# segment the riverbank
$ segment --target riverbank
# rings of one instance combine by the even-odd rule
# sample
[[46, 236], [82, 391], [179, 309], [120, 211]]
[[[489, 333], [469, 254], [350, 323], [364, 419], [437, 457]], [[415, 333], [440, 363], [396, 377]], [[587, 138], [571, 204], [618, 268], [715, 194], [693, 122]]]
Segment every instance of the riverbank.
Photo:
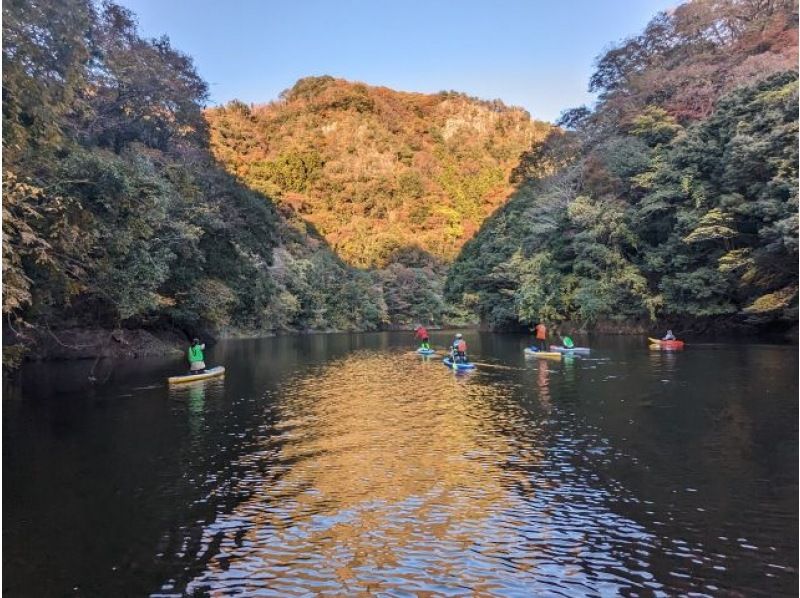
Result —
[[19, 334], [9, 344], [8, 339], [4, 339], [4, 363], [7, 351], [19, 353], [22, 360], [29, 361], [54, 361], [108, 358], [117, 359], [164, 355], [181, 352], [182, 346], [186, 344], [186, 335], [178, 330], [116, 329], [77, 327], [59, 330], [39, 329], [27, 333], [23, 339]]
[[[600, 320], [590, 325], [579, 322], [561, 322], [555, 325], [548, 325], [549, 333], [554, 334], [594, 334], [628, 336], [648, 336], [659, 335], [671, 329], [676, 336], [690, 338], [723, 338], [740, 337], [756, 339], [768, 339], [783, 342], [798, 342], [799, 335], [797, 322], [774, 322], [768, 325], [744, 321], [739, 317], [734, 316], [727, 318], [684, 319], [663, 319], [656, 321], [632, 319], [624, 321], [608, 320]], [[531, 332], [533, 327], [520, 324], [515, 328], [493, 330], [499, 332]], [[492, 332], [492, 328], [484, 324], [482, 329]]]

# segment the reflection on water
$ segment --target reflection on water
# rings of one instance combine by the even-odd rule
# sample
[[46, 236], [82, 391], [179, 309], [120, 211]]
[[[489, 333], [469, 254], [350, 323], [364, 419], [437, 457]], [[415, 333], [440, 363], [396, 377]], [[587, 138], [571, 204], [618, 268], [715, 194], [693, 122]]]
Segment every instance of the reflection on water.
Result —
[[192, 436], [196, 437], [202, 433], [206, 410], [205, 402], [207, 393], [215, 397], [224, 391], [225, 377], [197, 381], [175, 385], [169, 385], [169, 398], [187, 407], [187, 418]]
[[[675, 591], [679, 588], [716, 591], [712, 579], [727, 571], [726, 555], [706, 552], [702, 544], [672, 537], [667, 545], [655, 530], [668, 523], [653, 519], [649, 530], [614, 504], [640, 502], [612, 479], [598, 485], [601, 468], [587, 467], [587, 462], [608, 463], [613, 457], [611, 448], [601, 437], [572, 437], [569, 424], [553, 433], [544, 417], [552, 409], [551, 376], [574, 380], [581, 367], [580, 358], [566, 359], [561, 366], [541, 359], [533, 363], [536, 404], [531, 411], [518, 405], [515, 385], [488, 372], [470, 377], [447, 375], [416, 359], [400, 364], [391, 355], [362, 352], [321, 367], [281, 388], [277, 409], [279, 422], [260, 439], [258, 449], [242, 459], [250, 473], [242, 476], [249, 498], [208, 525], [198, 554], [210, 554], [205, 569], [188, 582], [186, 592], [227, 595], [267, 588], [275, 595], [329, 592], [333, 595], [426, 593], [524, 595]], [[662, 551], [688, 561], [689, 569], [676, 565], [666, 577], [653, 570], [651, 558]], [[672, 369], [672, 357], [660, 355], [657, 375], [668, 376]], [[597, 361], [584, 360], [588, 370], [597, 369]], [[604, 382], [623, 377], [604, 374]]]
[[[209, 356], [228, 367], [228, 377], [168, 388], [142, 379], [111, 391], [49, 401], [15, 399], [4, 404], [4, 463], [14, 500], [4, 514], [4, 566], [12, 581], [3, 583], [7, 595], [149, 595], [158, 596], [426, 595], [565, 596], [588, 595], [794, 595], [797, 582], [797, 457], [796, 348], [713, 347], [676, 353], [648, 351], [644, 344], [614, 338], [595, 342], [592, 355], [551, 361], [524, 359], [522, 338], [491, 335], [467, 337], [480, 370], [464, 376], [444, 368], [439, 360], [408, 354], [406, 336], [355, 335], [230, 343]], [[149, 377], [162, 381], [171, 368], [165, 365]]]
[[[357, 353], [281, 388], [280, 423], [255, 455], [245, 457], [254, 471], [268, 458], [283, 474], [267, 479], [255, 477], [250, 499], [212, 524], [206, 532], [209, 543], [224, 529], [220, 549], [202, 575], [189, 588], [254, 589], [266, 579], [276, 593], [295, 591], [361, 592], [397, 588], [429, 590], [438, 583], [480, 584], [490, 580], [460, 575], [470, 569], [463, 560], [490, 570], [501, 554], [491, 515], [514, 512], [520, 506], [506, 488], [527, 482], [524, 476], [502, 467], [514, 452], [511, 439], [492, 430], [488, 401], [503, 401], [509, 393], [496, 385], [490, 394], [484, 386], [447, 375], [447, 370], [410, 360], [402, 365], [412, 368], [413, 384], [409, 384], [409, 372], [389, 356]], [[533, 464], [539, 451], [534, 443], [524, 455]], [[481, 536], [496, 542], [479, 548]]]
[[537, 378], [538, 396], [543, 405], [550, 406], [549, 376], [550, 372], [547, 362], [544, 359], [537, 361]]
[[[205, 571], [189, 583], [188, 592], [207, 590], [220, 595], [248, 592], [267, 586], [278, 596], [299, 593], [435, 592], [443, 591], [516, 594], [561, 588], [575, 592], [603, 588], [610, 592], [634, 581], [649, 582], [653, 575], [617, 558], [607, 548], [618, 538], [648, 548], [651, 537], [635, 523], [612, 514], [604, 503], [603, 493], [589, 489], [589, 480], [577, 475], [563, 449], [545, 442], [537, 426], [530, 426], [526, 412], [513, 403], [511, 387], [492, 377], [455, 378], [409, 360], [402, 369], [390, 355], [357, 353], [294, 381], [281, 389], [280, 423], [263, 438], [258, 450], [244, 458], [251, 473], [242, 477], [250, 497], [205, 528], [202, 553], [213, 543], [218, 546]], [[544, 406], [550, 405], [548, 363], [537, 363], [538, 397]], [[267, 468], [276, 473], [267, 477], [257, 474]]]

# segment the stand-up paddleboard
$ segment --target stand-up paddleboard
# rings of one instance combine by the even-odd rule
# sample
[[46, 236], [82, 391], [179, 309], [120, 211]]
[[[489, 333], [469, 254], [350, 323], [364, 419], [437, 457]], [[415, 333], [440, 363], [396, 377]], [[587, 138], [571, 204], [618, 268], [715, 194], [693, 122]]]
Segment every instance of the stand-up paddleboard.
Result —
[[436, 353], [436, 350], [432, 349], [430, 349], [418, 348], [416, 352], [421, 355], [432, 355]]
[[553, 359], [561, 359], [562, 353], [554, 351], [545, 351], [537, 350], [530, 347], [524, 348], [524, 355], [538, 358]]
[[443, 358], [443, 364], [448, 367], [455, 370], [471, 370], [476, 369], [475, 364], [469, 362], [461, 363], [454, 363], [450, 357]]
[[570, 348], [562, 346], [549, 345], [550, 352], [556, 352], [568, 354], [590, 354], [591, 349], [587, 347], [574, 347]]
[[649, 342], [652, 348], [659, 348], [668, 350], [671, 349], [680, 349], [684, 348], [684, 341], [678, 340], [664, 340], [647, 337]]
[[225, 370], [224, 366], [218, 366], [204, 370], [195, 374], [191, 374], [169, 377], [167, 382], [170, 384], [178, 384], [202, 380], [224, 376]]

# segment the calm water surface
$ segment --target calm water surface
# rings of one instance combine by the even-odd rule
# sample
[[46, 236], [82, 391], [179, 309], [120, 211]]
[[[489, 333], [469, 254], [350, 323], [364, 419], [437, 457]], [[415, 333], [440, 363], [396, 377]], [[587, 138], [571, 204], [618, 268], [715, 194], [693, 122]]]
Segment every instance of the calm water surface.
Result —
[[[184, 368], [180, 360], [134, 361], [121, 365], [100, 364], [93, 373], [106, 383], [86, 386], [92, 362], [28, 366], [17, 383], [5, 387], [3, 406], [3, 589], [6, 596], [293, 596], [298, 595], [485, 596], [795, 596], [798, 588], [798, 348], [774, 345], [697, 344], [677, 353], [650, 351], [642, 339], [604, 337], [578, 340], [596, 347], [590, 358], [553, 361], [525, 359], [523, 336], [467, 333], [473, 358], [484, 365], [475, 373], [454, 374], [436, 360], [412, 355], [410, 333], [299, 337], [225, 342], [210, 350], [207, 362], [227, 366], [227, 378], [168, 390], [164, 378]], [[434, 344], [450, 337], [433, 333]]]

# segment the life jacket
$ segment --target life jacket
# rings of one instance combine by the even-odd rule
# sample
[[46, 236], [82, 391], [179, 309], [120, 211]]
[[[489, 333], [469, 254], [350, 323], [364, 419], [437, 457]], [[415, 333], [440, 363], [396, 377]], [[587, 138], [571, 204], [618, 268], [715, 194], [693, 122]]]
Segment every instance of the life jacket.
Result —
[[457, 342], [457, 343], [456, 347], [459, 352], [465, 353], [467, 348], [466, 342], [462, 339]]
[[202, 346], [198, 344], [190, 347], [188, 351], [188, 359], [190, 363], [204, 361], [204, 356]]

